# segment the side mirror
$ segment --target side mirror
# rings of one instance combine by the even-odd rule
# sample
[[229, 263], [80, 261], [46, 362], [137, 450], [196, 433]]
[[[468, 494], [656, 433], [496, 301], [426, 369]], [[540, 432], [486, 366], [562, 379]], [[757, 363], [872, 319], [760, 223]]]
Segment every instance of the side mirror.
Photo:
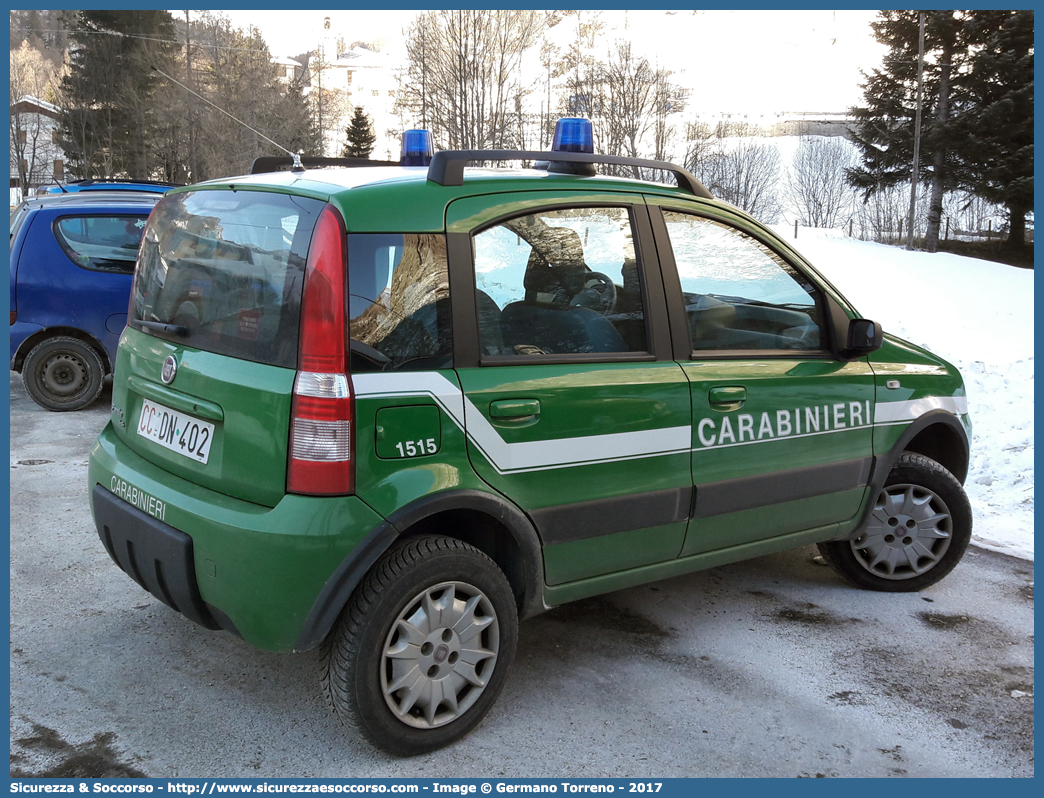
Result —
[[877, 350], [883, 345], [883, 332], [881, 326], [876, 322], [865, 319], [855, 319], [850, 321], [848, 328], [846, 354], [853, 356], [868, 354]]

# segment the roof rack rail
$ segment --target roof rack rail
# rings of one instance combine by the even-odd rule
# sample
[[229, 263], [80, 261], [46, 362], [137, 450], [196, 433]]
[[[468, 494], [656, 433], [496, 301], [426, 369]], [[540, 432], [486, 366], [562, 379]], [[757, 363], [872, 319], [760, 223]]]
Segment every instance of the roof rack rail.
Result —
[[463, 186], [463, 171], [466, 164], [472, 161], [494, 161], [525, 160], [574, 163], [607, 164], [655, 169], [673, 173], [678, 182], [679, 187], [699, 197], [713, 199], [712, 195], [695, 176], [682, 167], [665, 162], [625, 157], [572, 152], [549, 152], [498, 150], [443, 150], [435, 152], [428, 170], [427, 180], [443, 186]]
[[[400, 166], [399, 161], [373, 160], [362, 158], [340, 158], [300, 155], [301, 166], [317, 168], [334, 166], [345, 167], [390, 166]], [[264, 156], [256, 158], [252, 163], [250, 174], [256, 174], [281, 171], [285, 171], [285, 167], [293, 167], [294, 163], [293, 156]]]

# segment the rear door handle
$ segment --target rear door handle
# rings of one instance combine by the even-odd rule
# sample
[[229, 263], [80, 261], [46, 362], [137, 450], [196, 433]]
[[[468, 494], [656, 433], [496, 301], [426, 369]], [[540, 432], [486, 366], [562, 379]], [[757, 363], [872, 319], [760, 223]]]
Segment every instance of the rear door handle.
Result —
[[711, 406], [718, 408], [731, 410], [740, 408], [745, 402], [746, 396], [745, 388], [741, 386], [722, 386], [709, 389], [709, 402]]

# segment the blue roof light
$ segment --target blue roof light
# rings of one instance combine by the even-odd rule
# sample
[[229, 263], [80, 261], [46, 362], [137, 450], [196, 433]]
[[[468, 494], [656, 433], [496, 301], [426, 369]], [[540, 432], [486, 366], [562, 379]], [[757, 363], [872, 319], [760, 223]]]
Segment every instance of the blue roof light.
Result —
[[433, 155], [433, 148], [431, 132], [427, 130], [414, 129], [403, 131], [400, 162], [400, 166], [429, 166]]
[[583, 118], [562, 118], [557, 121], [553, 140], [552, 151], [564, 152], [593, 153], [593, 130], [591, 121]]

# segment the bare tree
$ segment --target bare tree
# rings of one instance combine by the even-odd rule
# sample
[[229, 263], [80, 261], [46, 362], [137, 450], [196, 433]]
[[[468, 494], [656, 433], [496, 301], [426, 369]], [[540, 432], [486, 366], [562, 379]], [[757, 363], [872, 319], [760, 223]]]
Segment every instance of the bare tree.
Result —
[[845, 222], [851, 216], [853, 195], [847, 179], [847, 170], [855, 166], [857, 159], [854, 147], [845, 139], [838, 137], [802, 136], [787, 176], [787, 187], [791, 203], [807, 226], [823, 228], [833, 228]]
[[685, 145], [686, 149], [683, 164], [689, 171], [695, 174], [704, 173], [706, 163], [713, 155], [715, 144], [715, 130], [708, 124], [697, 119], [686, 124], [685, 133]]
[[[57, 109], [52, 113], [46, 108], [56, 100], [56, 83], [62, 75], [50, 61], [26, 41], [22, 41], [21, 45], [10, 53], [10, 92], [12, 111], [10, 116], [11, 160], [19, 179], [19, 185], [24, 188], [50, 179], [50, 174], [46, 169], [55, 158], [58, 151], [52, 137], [54, 125], [45, 123], [46, 118], [57, 119]], [[32, 108], [19, 102], [24, 98], [30, 98], [46, 103], [42, 108]]]
[[311, 91], [308, 96], [308, 102], [312, 112], [313, 124], [317, 129], [321, 146], [320, 155], [326, 155], [326, 143], [331, 134], [340, 134], [343, 119], [354, 107], [349, 99], [346, 89], [335, 84], [336, 71], [333, 67], [338, 55], [327, 50], [326, 44], [322, 44], [308, 55], [308, 71], [311, 78]]
[[670, 82], [670, 72], [662, 69], [656, 71], [652, 113], [653, 119], [653, 139], [654, 147], [652, 155], [654, 160], [669, 161], [673, 160], [673, 144], [678, 130], [669, 121], [673, 115], [683, 111], [690, 91]]
[[[606, 61], [584, 60], [571, 71], [567, 80], [569, 91], [567, 113], [591, 118], [594, 128], [596, 150], [608, 155], [637, 157], [651, 157], [657, 160], [667, 160], [675, 129], [669, 123], [670, 116], [681, 111], [687, 92], [669, 80], [672, 73], [668, 70], [654, 68], [647, 59], [634, 54], [630, 41], [619, 40], [614, 45]], [[625, 174], [638, 178], [655, 176], [645, 175], [636, 167], [603, 167], [607, 172]]]
[[861, 237], [884, 243], [895, 243], [900, 240], [904, 222], [908, 213], [909, 185], [898, 184], [894, 186], [882, 187], [865, 197], [857, 210], [856, 217]]
[[778, 192], [782, 164], [777, 148], [756, 136], [760, 131], [748, 125], [719, 122], [712, 138], [706, 137], [706, 127], [690, 126], [688, 133], [697, 137], [687, 142], [694, 173], [714, 195], [767, 223], [774, 223], [781, 213], [780, 200]]
[[964, 191], [955, 191], [945, 194], [942, 211], [943, 217], [948, 220], [945, 229], [949, 229], [951, 221], [953, 226], [953, 234], [970, 233], [977, 234], [987, 229], [1000, 230], [1006, 215], [1005, 207], [990, 202], [970, 192]]
[[251, 26], [244, 30], [232, 25], [228, 17], [212, 12], [194, 13], [189, 21], [179, 20], [178, 40], [186, 43], [192, 59], [184, 58], [176, 69], [184, 86], [165, 81], [157, 114], [163, 126], [162, 146], [158, 154], [166, 178], [179, 182], [191, 182], [246, 172], [255, 157], [279, 152], [265, 137], [291, 150], [315, 154], [319, 144], [299, 81], [286, 86], [280, 83], [267, 46], [258, 29]]
[[400, 113], [421, 120], [432, 130], [436, 145], [456, 149], [475, 149], [517, 146], [521, 100], [530, 89], [522, 83], [520, 71], [523, 54], [537, 42], [544, 16], [536, 11], [500, 10], [494, 11], [456, 10], [452, 11], [429, 11], [419, 16], [406, 34], [408, 66], [400, 80], [399, 95]]

